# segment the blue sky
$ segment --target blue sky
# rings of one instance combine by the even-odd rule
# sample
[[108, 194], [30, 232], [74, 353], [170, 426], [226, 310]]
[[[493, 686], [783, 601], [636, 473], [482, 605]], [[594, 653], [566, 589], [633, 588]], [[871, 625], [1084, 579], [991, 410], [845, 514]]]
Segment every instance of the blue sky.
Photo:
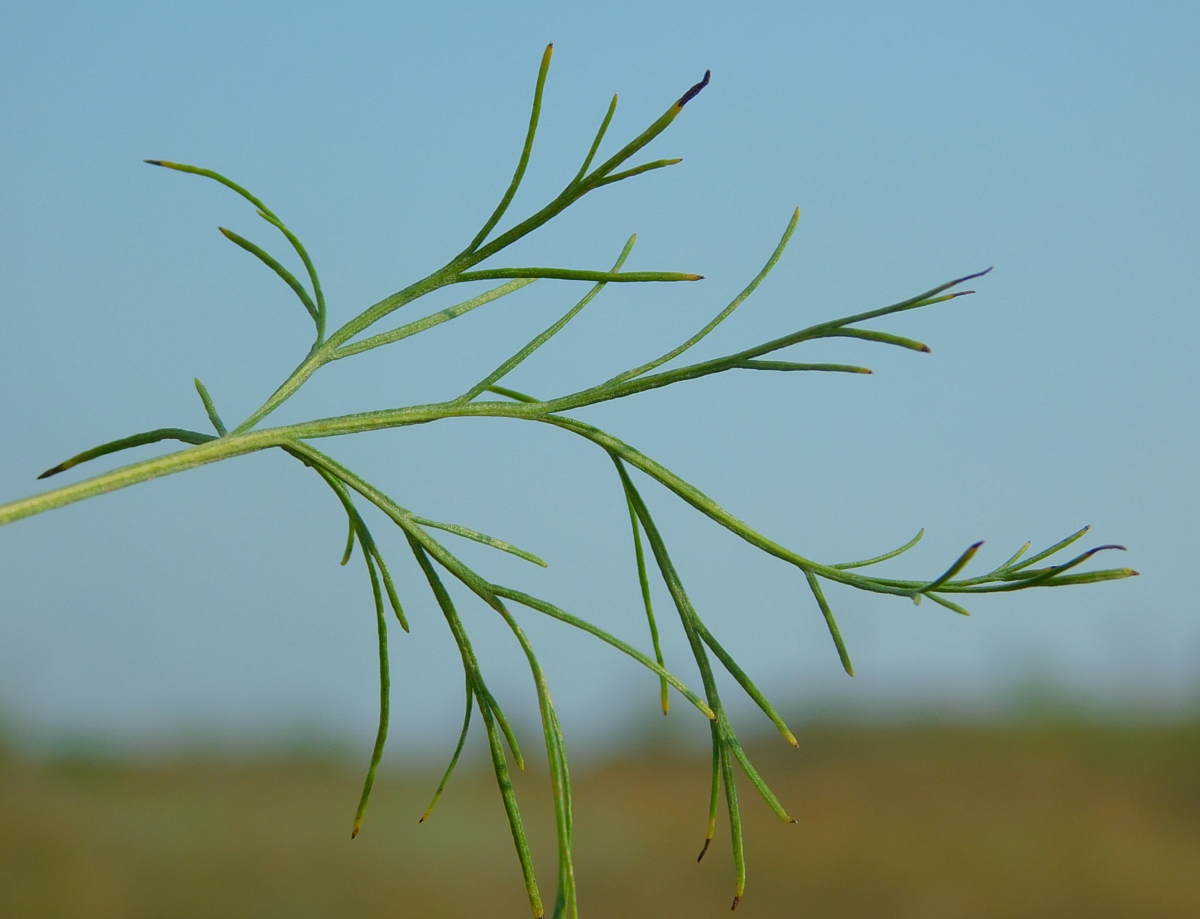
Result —
[[[969, 542], [986, 539], [982, 565], [1092, 523], [1094, 542], [1126, 543], [1134, 581], [995, 598], [965, 621], [935, 607], [833, 591], [858, 676], [844, 677], [817, 611], [794, 572], [757, 556], [659, 490], [646, 489], [703, 615], [782, 706], [990, 708], [1027, 685], [1051, 683], [1107, 706], [1177, 711], [1200, 697], [1200, 615], [1191, 576], [1200, 506], [1195, 345], [1198, 337], [1200, 14], [1194, 4], [771, 4], [443, 5], [410, 11], [398, 4], [8, 4], [0, 14], [0, 502], [34, 492], [38, 471], [92, 444], [156, 426], [205, 426], [191, 378], [202, 377], [227, 418], [245, 416], [281, 381], [307, 349], [305, 318], [278, 281], [216, 233], [217, 224], [266, 240], [249, 207], [211, 183], [142, 165], [151, 156], [217, 168], [254, 190], [304, 238], [319, 267], [336, 321], [442, 264], [473, 235], [512, 176], [541, 49], [556, 42], [537, 148], [511, 215], [531, 212], [572, 175], [614, 90], [621, 100], [609, 144], [635, 134], [711, 67], [712, 83], [649, 152], [685, 162], [591, 198], [511, 253], [525, 263], [607, 268], [631, 231], [639, 238], [627, 269], [699, 271], [703, 284], [608, 291], [511, 382], [540, 393], [566, 392], [661, 352], [705, 322], [759, 269], [798, 204], [803, 220], [783, 261], [757, 294], [703, 348], [708, 357], [824, 319], [872, 308], [993, 264], [977, 296], [895, 319], [886, 328], [930, 343], [929, 356], [849, 342], [812, 349], [807, 358], [865, 362], [875, 376], [720, 377], [584, 413], [694, 482], [737, 515], [806, 555], [830, 562], [887, 550], [925, 526], [927, 538], [894, 573], [932, 577]], [[0, 711], [41, 736], [80, 734], [137, 742], [193, 730], [247, 737], [312, 728], [368, 739], [377, 698], [369, 588], [360, 567], [339, 568], [341, 512], [303, 469], [274, 456], [254, 456], [140, 486], [0, 529]], [[607, 461], [557, 433], [495, 423], [447, 423], [326, 446], [415, 511], [497, 533], [547, 557], [549, 571], [463, 549], [469, 560], [647, 646], [623, 506]], [[457, 393], [574, 301], [569, 283], [545, 282], [424, 337], [329, 368], [279, 413], [282, 421], [424, 401]], [[555, 625], [531, 622], [571, 736], [600, 742], [656, 709], [655, 679]], [[425, 749], [454, 731], [462, 685], [445, 627], [389, 536], [415, 628], [393, 639], [398, 710], [394, 749]], [[483, 609], [469, 613], [499, 692], [532, 717], [532, 691], [515, 650]], [[662, 596], [668, 660], [694, 680]]]

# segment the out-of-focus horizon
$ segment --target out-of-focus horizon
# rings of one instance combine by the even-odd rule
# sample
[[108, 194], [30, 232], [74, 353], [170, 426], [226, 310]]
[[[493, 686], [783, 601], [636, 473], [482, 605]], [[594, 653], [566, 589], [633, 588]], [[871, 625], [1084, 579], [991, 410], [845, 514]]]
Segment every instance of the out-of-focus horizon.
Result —
[[[1196, 726], [1091, 726], [1048, 720], [1019, 726], [810, 726], [799, 730], [799, 751], [778, 740], [750, 742], [750, 754], [798, 822], [785, 825], [747, 788], [743, 802], [749, 879], [739, 917], [969, 916], [982, 918], [1192, 916], [1200, 909], [1200, 805], [1195, 778], [1200, 764], [1200, 728]], [[131, 762], [76, 755], [41, 762], [0, 754], [0, 912], [25, 919], [84, 915], [98, 919], [149, 919], [164, 915], [252, 917], [419, 915], [446, 919], [528, 915], [517, 860], [479, 736], [429, 820], [417, 824], [439, 779], [437, 768], [382, 772], [363, 831], [352, 843], [348, 834], [362, 766], [320, 751], [285, 757], [173, 757]], [[709, 756], [661, 742], [574, 769], [575, 861], [583, 916], [699, 917], [728, 915], [733, 873], [728, 842], [719, 837], [698, 865], [695, 856], [705, 832]], [[514, 778], [540, 874], [552, 875], [553, 821], [545, 772], [535, 764]]]
[[[141, 165], [157, 156], [219, 169], [264, 198], [305, 239], [325, 282], [335, 323], [440, 264], [474, 234], [512, 176], [542, 46], [556, 41], [537, 146], [511, 219], [536, 208], [576, 167], [614, 90], [621, 94], [610, 145], [639, 130], [710, 67], [714, 81], [648, 153], [685, 162], [594, 198], [515, 252], [513, 260], [607, 268], [630, 231], [640, 235], [628, 268], [700, 271], [707, 280], [666, 290], [609, 290], [511, 383], [545, 394], [589, 383], [664, 350], [706, 322], [760, 267], [798, 203], [803, 222], [776, 273], [716, 336], [705, 357], [854, 310], [874, 308], [995, 263], [976, 296], [897, 319], [886, 327], [931, 343], [933, 354], [891, 353], [859, 341], [811, 350], [810, 357], [866, 363], [874, 377], [707, 380], [586, 413], [703, 488], [718, 502], [780, 541], [824, 562], [885, 552], [925, 527], [925, 541], [889, 571], [931, 577], [970, 542], [986, 538], [980, 566], [1094, 523], [1091, 543], [1124, 542], [1139, 579], [987, 599], [965, 621], [931, 605], [832, 591], [857, 674], [848, 680], [797, 572], [761, 557], [657, 489], [646, 491], [705, 619], [780, 707], [806, 719], [1009, 719], [1039, 700], [1099, 720], [1192, 718], [1200, 705], [1200, 626], [1192, 574], [1200, 505], [1195, 342], [1200, 339], [1200, 181], [1197, 177], [1200, 12], [1192, 5], [1008, 5], [1002, 10], [944, 5], [621, 5], [586, 11], [533, 2], [502, 10], [474, 3], [402, 10], [390, 4], [158, 6], [144, 3], [50, 6], [13, 2], [0, 11], [0, 317], [0, 502], [33, 493], [36, 473], [85, 447], [152, 427], [205, 424], [191, 378], [204, 380], [228, 420], [249, 413], [303, 355], [307, 330], [286, 288], [216, 233], [217, 224], [265, 239], [250, 208], [217, 185]], [[293, 462], [258, 455], [135, 487], [0, 529], [0, 717], [21, 749], [285, 748], [294, 741], [369, 745], [378, 697], [370, 592], [360, 569], [336, 567], [344, 532], [338, 509]], [[606, 461], [554, 432], [463, 422], [360, 438], [328, 448], [417, 512], [490, 531], [547, 557], [547, 572], [467, 547], [468, 560], [649, 648], [623, 505]], [[540, 282], [491, 311], [323, 373], [278, 416], [290, 420], [446, 397], [488, 370], [578, 295], [568, 283]], [[574, 751], [607, 751], [646, 731], [702, 736], [707, 729], [683, 704], [662, 720], [654, 677], [562, 627], [528, 618]], [[414, 633], [393, 637], [394, 707], [389, 766], [439, 755], [457, 732], [462, 688], [456, 653], [399, 542], [375, 526], [396, 566]], [[484, 609], [465, 609], [498, 694], [528, 722], [536, 708], [519, 652]], [[668, 665], [694, 683], [685, 644], [660, 601]], [[738, 702], [742, 724], [761, 717]]]

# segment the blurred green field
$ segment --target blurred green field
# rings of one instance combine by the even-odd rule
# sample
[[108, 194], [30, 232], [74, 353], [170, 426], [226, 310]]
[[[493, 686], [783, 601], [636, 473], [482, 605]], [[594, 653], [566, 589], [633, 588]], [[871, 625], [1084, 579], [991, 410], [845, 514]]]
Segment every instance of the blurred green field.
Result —
[[[811, 727], [800, 733], [801, 750], [763, 741], [751, 753], [799, 824], [783, 825], [743, 786], [749, 882], [740, 917], [1200, 917], [1200, 726], [1118, 727], [1046, 726]], [[10, 754], [0, 758], [0, 917], [242, 918], [247, 917], [521, 917], [529, 915], [499, 799], [474, 750], [475, 768], [458, 773], [431, 820], [417, 824], [437, 777], [423, 772], [382, 776], [362, 835], [352, 842], [348, 833], [361, 779], [359, 764], [320, 758], [261, 760], [205, 758], [129, 764], [83, 759], [35, 762]], [[704, 833], [708, 788], [707, 756], [650, 751], [576, 770], [577, 869], [584, 917], [715, 917], [729, 914], [732, 863], [721, 832], [703, 863], [695, 864]], [[516, 776], [548, 900], [553, 899], [550, 810], [544, 775]]]

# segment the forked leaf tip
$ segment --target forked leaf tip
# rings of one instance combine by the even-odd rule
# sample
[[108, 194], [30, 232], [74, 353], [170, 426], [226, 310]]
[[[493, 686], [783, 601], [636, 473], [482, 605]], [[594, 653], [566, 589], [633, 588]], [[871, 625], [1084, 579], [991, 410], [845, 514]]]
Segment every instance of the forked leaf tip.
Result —
[[698, 94], [709, 84], [711, 76], [711, 70], [706, 70], [705, 74], [702, 80], [694, 85], [680, 98], [676, 104], [677, 109], [681, 109]]

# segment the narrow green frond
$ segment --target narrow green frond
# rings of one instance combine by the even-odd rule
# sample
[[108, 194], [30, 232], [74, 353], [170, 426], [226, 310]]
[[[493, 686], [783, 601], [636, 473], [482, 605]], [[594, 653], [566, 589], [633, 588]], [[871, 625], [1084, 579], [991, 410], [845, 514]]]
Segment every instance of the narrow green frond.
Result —
[[[933, 295], [972, 278], [988, 273], [984, 271], [974, 275], [952, 281], [917, 296], [883, 308], [824, 322], [758, 345], [731, 356], [731, 359], [742, 360], [760, 357], [805, 341], [829, 337], [840, 337], [833, 334], [838, 330], [847, 331], [844, 327], [873, 318], [932, 305], [971, 294], [975, 291], [961, 291], [939, 297]], [[853, 337], [869, 338], [874, 334], [881, 335], [885, 333], [869, 333]], [[883, 337], [874, 340], [884, 341]], [[887, 342], [897, 344], [901, 342]]]
[[576, 185], [583, 179], [595, 156], [610, 124], [618, 103], [618, 97], [615, 93], [586, 157], [580, 169], [571, 184]]
[[280, 277], [296, 294], [320, 330], [321, 318], [318, 309], [307, 291], [290, 271], [260, 247], [234, 232], [224, 227], [219, 227], [220, 232], [228, 239], [241, 248], [255, 256]]
[[770, 788], [755, 769], [735, 735], [731, 731], [726, 739], [726, 744], [764, 801], [783, 822], [791, 824], [797, 823], [787, 812]]
[[683, 695], [708, 719], [714, 720], [716, 716], [712, 709], [680, 680], [662, 666], [632, 646], [582, 618], [574, 616], [546, 601], [502, 585], [492, 584], [492, 588], [497, 596], [514, 601], [588, 633], [596, 637], [635, 660], [656, 674]]
[[987, 275], [993, 269], [990, 268], [952, 280], [915, 296], [884, 307], [830, 321], [814, 328], [819, 328], [828, 325], [845, 326], [896, 313], [920, 308], [960, 297], [975, 294], [974, 290], [957, 291], [948, 295], [941, 295], [946, 291], [966, 282]]
[[501, 298], [534, 282], [535, 278], [521, 278], [495, 288], [475, 297], [385, 333], [381, 333], [354, 343], [342, 345], [332, 352], [329, 359], [336, 360], [360, 353], [407, 338], [458, 317], [480, 306]]
[[704, 280], [701, 275], [690, 273], [668, 272], [639, 272], [617, 273], [594, 270], [531, 267], [529, 268], [503, 268], [464, 272], [459, 275], [459, 280], [463, 282], [512, 278], [549, 279], [618, 283], [681, 282]]
[[1031, 546], [1031, 542], [1028, 541], [1023, 545], [1007, 560], [1002, 564], [993, 570], [992, 574], [1002, 572], [1012, 567]]
[[544, 912], [535, 875], [532, 858], [503, 749], [491, 710], [485, 705], [479, 707], [484, 721], [498, 787], [500, 791], [514, 844], [520, 864], [530, 906], [534, 919], [542, 919]]
[[894, 558], [913, 548], [923, 537], [925, 531], [923, 527], [912, 539], [900, 547], [887, 553], [871, 558], [860, 561], [836, 564], [831, 567], [843, 570], [866, 567]]
[[924, 343], [904, 337], [876, 330], [852, 328], [835, 328], [824, 332], [813, 338], [852, 338], [888, 344], [924, 353], [929, 353], [931, 349]]
[[654, 170], [675, 165], [683, 161], [682, 158], [671, 158], [651, 162], [611, 175], [595, 183], [595, 187], [601, 187], [611, 184]]
[[767, 371], [810, 371], [852, 373], [859, 374], [870, 374], [873, 372], [868, 368], [856, 365], [852, 365], [821, 363], [802, 363], [783, 361], [745, 360], [731, 365], [737, 369], [743, 369]]
[[[1085, 526], [1046, 549], [1023, 560], [1020, 564], [1011, 566], [1014, 571], [1026, 568], [1058, 552], [1074, 543], [1083, 537], [1090, 530], [1090, 526]], [[1014, 557], [1014, 561], [1021, 553]]]
[[[650, 631], [656, 659], [660, 667], [666, 667], [661, 648], [659, 634], [654, 614], [649, 582], [646, 567], [637, 513], [630, 495], [625, 491], [626, 504], [630, 517], [639, 584]], [[660, 677], [660, 701], [664, 716], [669, 712], [668, 685], [665, 678]], [[619, 459], [615, 455], [609, 454], [618, 468], [622, 468]]]
[[[1125, 547], [1118, 545], [1104, 545], [1089, 550], [1062, 564], [1040, 569], [1011, 572], [1002, 577], [1005, 583], [965, 587], [961, 592], [976, 593], [1009, 592], [1037, 586], [1048, 586], [1058, 583], [1063, 583], [1059, 579], [1062, 574], [1084, 563], [1099, 552], [1113, 550], [1125, 551]], [[1137, 574], [1129, 569], [1115, 569], [1124, 572], [1131, 572], [1119, 576], [1132, 576]], [[954, 584], [948, 584], [942, 590], [954, 589]], [[1114, 576], [1097, 579], [1101, 580], [1116, 579]], [[1085, 583], [1077, 579], [1066, 583]], [[1101, 572], [1087, 573], [1093, 575]], [[1088, 577], [1084, 575], [1075, 577]]]
[[432, 563], [426, 546], [422, 544], [414, 533], [405, 530], [406, 538], [417, 562], [422, 570], [450, 628], [463, 658], [464, 668], [474, 677], [474, 691], [479, 703], [480, 710], [486, 719], [495, 719], [499, 724], [519, 769], [524, 770], [524, 762], [515, 736], [501, 708], [484, 681], [470, 641], [451, 598]]
[[292, 441], [284, 449], [303, 460], [320, 468], [372, 503], [396, 523], [410, 540], [418, 544], [461, 582], [492, 607], [497, 608], [498, 602], [487, 582], [439, 543], [415, 522], [413, 514], [347, 468], [325, 454], [300, 441]]
[[722, 310], [712, 320], [686, 341], [652, 361], [617, 375], [604, 383], [601, 387], [608, 387], [642, 375], [676, 358], [699, 342], [728, 317], [752, 294], [776, 265], [786, 248], [798, 224], [800, 213], [798, 207], [794, 212], [778, 244], [764, 266], [750, 283]]
[[935, 593], [926, 593], [925, 596], [937, 603], [963, 616], [970, 616], [970, 612], [963, 607]]
[[204, 385], [199, 378], [194, 378], [194, 383], [209, 419], [220, 437], [227, 435], [227, 430], [216, 409], [212, 399]]
[[548, 567], [547, 563], [536, 555], [497, 538], [460, 525], [436, 521], [423, 517], [413, 516], [412, 521], [420, 525], [437, 529], [480, 543], [523, 559], [544, 568]]
[[160, 160], [145, 160], [144, 162], [176, 171], [193, 174], [209, 178], [229, 188], [255, 206], [259, 216], [280, 230], [288, 240], [303, 262], [311, 280], [316, 300], [316, 312], [313, 318], [317, 321], [318, 342], [323, 341], [325, 325], [325, 302], [317, 273], [311, 259], [299, 238], [259, 199], [245, 188], [213, 170]]
[[984, 542], [978, 541], [967, 548], [953, 564], [939, 577], [921, 589], [920, 593], [927, 594], [938, 589], [951, 580], [969, 564]]
[[521, 182], [529, 161], [538, 125], [545, 83], [553, 51], [553, 43], [546, 47], [538, 73], [530, 119], [524, 144], [514, 176], [502, 199], [487, 221], [464, 251], [463, 256], [473, 253], [484, 241], [502, 217], [513, 199]]
[[166, 440], [174, 440], [193, 445], [203, 444], [217, 439], [215, 436], [178, 428], [162, 428], [134, 435], [109, 442], [82, 452], [43, 472], [36, 478], [45, 479], [97, 458], [128, 449]]
[[379, 581], [370, 555], [364, 552], [364, 556], [370, 576], [376, 613], [379, 655], [380, 679], [380, 706], [379, 725], [370, 763], [353, 826], [351, 837], [356, 837], [361, 828], [369, 798], [372, 789], [387, 737], [390, 703], [390, 676], [388, 658], [386, 619]]
[[502, 709], [490, 690], [483, 688], [482, 695], [487, 708], [494, 715], [516, 764], [520, 771], [524, 771], [525, 767], [524, 760], [515, 734]]
[[573, 848], [573, 807], [570, 777], [564, 739], [560, 723], [550, 701], [547, 696], [549, 720], [548, 735], [552, 734], [555, 752], [552, 758], [551, 776], [558, 776], [555, 789], [556, 817], [558, 824], [559, 860], [559, 880], [555, 902], [555, 912], [566, 919], [578, 919], [579, 913], [572, 852]]
[[147, 159], [145, 163], [169, 169], [175, 171], [207, 177], [229, 188], [266, 214], [275, 217], [273, 213], [263, 202], [242, 186], [213, 170], [184, 164], [161, 160]]
[[486, 390], [495, 394], [501, 395], [519, 402], [528, 403], [536, 403], [542, 401], [537, 398], [512, 389], [492, 384], [488, 386]]
[[1094, 583], [1111, 580], [1115, 580], [1140, 576], [1139, 572], [1130, 567], [1115, 569], [1107, 569], [1071, 575], [1063, 575], [1037, 585], [1043, 587], [1055, 587]]
[[306, 249], [298, 238], [279, 218], [262, 210], [256, 211], [260, 217], [279, 229], [292, 245], [304, 264], [312, 285], [317, 309], [318, 329], [318, 344], [323, 340], [325, 331], [326, 313], [326, 305], [319, 278], [314, 265]]
[[694, 85], [663, 114], [641, 133], [593, 171], [583, 180], [584, 184], [600, 181], [618, 167], [647, 145], [667, 128], [681, 112], [686, 104], [698, 94], [710, 82], [711, 72], [706, 70], [704, 78]]
[[559, 859], [559, 897], [573, 916], [577, 912], [571, 841], [571, 810], [569, 776], [567, 772], [565, 743], [542, 668], [526, 635], [506, 608], [501, 607], [500, 612], [524, 651], [534, 680], [540, 711], [555, 808], [555, 817]]
[[699, 635], [747, 694], [769, 718], [786, 741], [793, 746], [799, 746], [795, 736], [769, 701], [729, 653], [714, 637], [698, 616], [693, 616], [693, 626]]
[[387, 565], [365, 521], [355, 506], [345, 483], [333, 473], [319, 465], [310, 463], [299, 450], [285, 447], [289, 454], [312, 466], [338, 497], [347, 515], [349, 527], [346, 546], [341, 563], [345, 565], [350, 559], [356, 537], [361, 544], [369, 569], [373, 561], [378, 567], [389, 602], [402, 628], [408, 633], [409, 626]]
[[[1041, 581], [1054, 574], [1077, 566], [1090, 558], [1097, 553], [1105, 551], [1126, 551], [1126, 547], [1121, 545], [1109, 544], [1092, 548], [1078, 555], [1065, 563], [1039, 568], [1027, 568], [1021, 567], [1003, 572], [998, 579], [1007, 582], [1022, 582]], [[957, 582], [961, 584], [972, 582]]]
[[743, 831], [734, 772], [732, 766], [730, 753], [727, 745], [722, 744], [721, 755], [721, 768], [730, 826], [731, 842], [735, 872], [735, 892], [731, 909], [735, 911], [744, 893], [746, 880], [746, 872], [744, 852]]
[[[607, 282], [599, 282], [562, 317], [534, 338], [483, 379], [454, 401], [468, 403], [481, 393], [492, 389], [493, 385], [509, 373], [556, 334], [599, 294]], [[612, 274], [618, 272], [630, 254], [636, 241], [636, 233], [629, 238], [612, 269]]]
[[[554, 425], [577, 434], [610, 452], [615, 453], [626, 463], [646, 473], [697, 510], [752, 545], [774, 556], [804, 569], [822, 567], [774, 542], [735, 517], [690, 483], [630, 445], [595, 427], [572, 418], [550, 414], [534, 416], [531, 420]], [[875, 579], [859, 578], [848, 573], [840, 574], [844, 582], [867, 585], [875, 583]], [[880, 590], [886, 593], [905, 593], [905, 588]], [[651, 530], [643, 516], [641, 520], [649, 537]]]
[[[853, 667], [833, 613], [824, 595], [817, 578], [811, 571], [805, 571], [807, 581], [827, 624], [828, 629], [833, 640], [843, 667], [846, 673], [852, 677], [854, 673]], [[900, 550], [893, 554], [899, 554]]]
[[429, 805], [418, 822], [422, 823], [429, 817], [441, 796], [455, 768], [464, 747], [469, 730], [474, 699], [471, 682], [469, 675], [466, 680], [466, 704], [463, 725], [454, 752]]
[[712, 744], [712, 757], [711, 780], [706, 837], [701, 850], [696, 859], [699, 864], [711, 845], [715, 832], [716, 819], [720, 795], [720, 740], [716, 724], [712, 724], [711, 728]]
[[356, 531], [353, 519], [348, 518], [348, 529], [347, 540], [342, 558], [340, 563], [343, 567], [348, 563], [352, 555], [355, 542]]
[[[686, 104], [707, 82], [707, 78], [695, 86], [644, 131], [601, 165], [579, 180], [571, 183], [553, 200], [536, 212], [471, 253], [465, 252], [446, 269], [457, 268], [465, 262], [465, 268], [480, 263], [545, 224], [591, 191], [607, 176], [666, 129]], [[372, 308], [353, 324], [369, 323], [380, 314], [394, 308], [389, 301]]]
[[373, 553], [380, 572], [389, 602], [399, 623], [405, 632], [409, 632], [409, 627], [390, 573], [377, 546], [373, 546]]

